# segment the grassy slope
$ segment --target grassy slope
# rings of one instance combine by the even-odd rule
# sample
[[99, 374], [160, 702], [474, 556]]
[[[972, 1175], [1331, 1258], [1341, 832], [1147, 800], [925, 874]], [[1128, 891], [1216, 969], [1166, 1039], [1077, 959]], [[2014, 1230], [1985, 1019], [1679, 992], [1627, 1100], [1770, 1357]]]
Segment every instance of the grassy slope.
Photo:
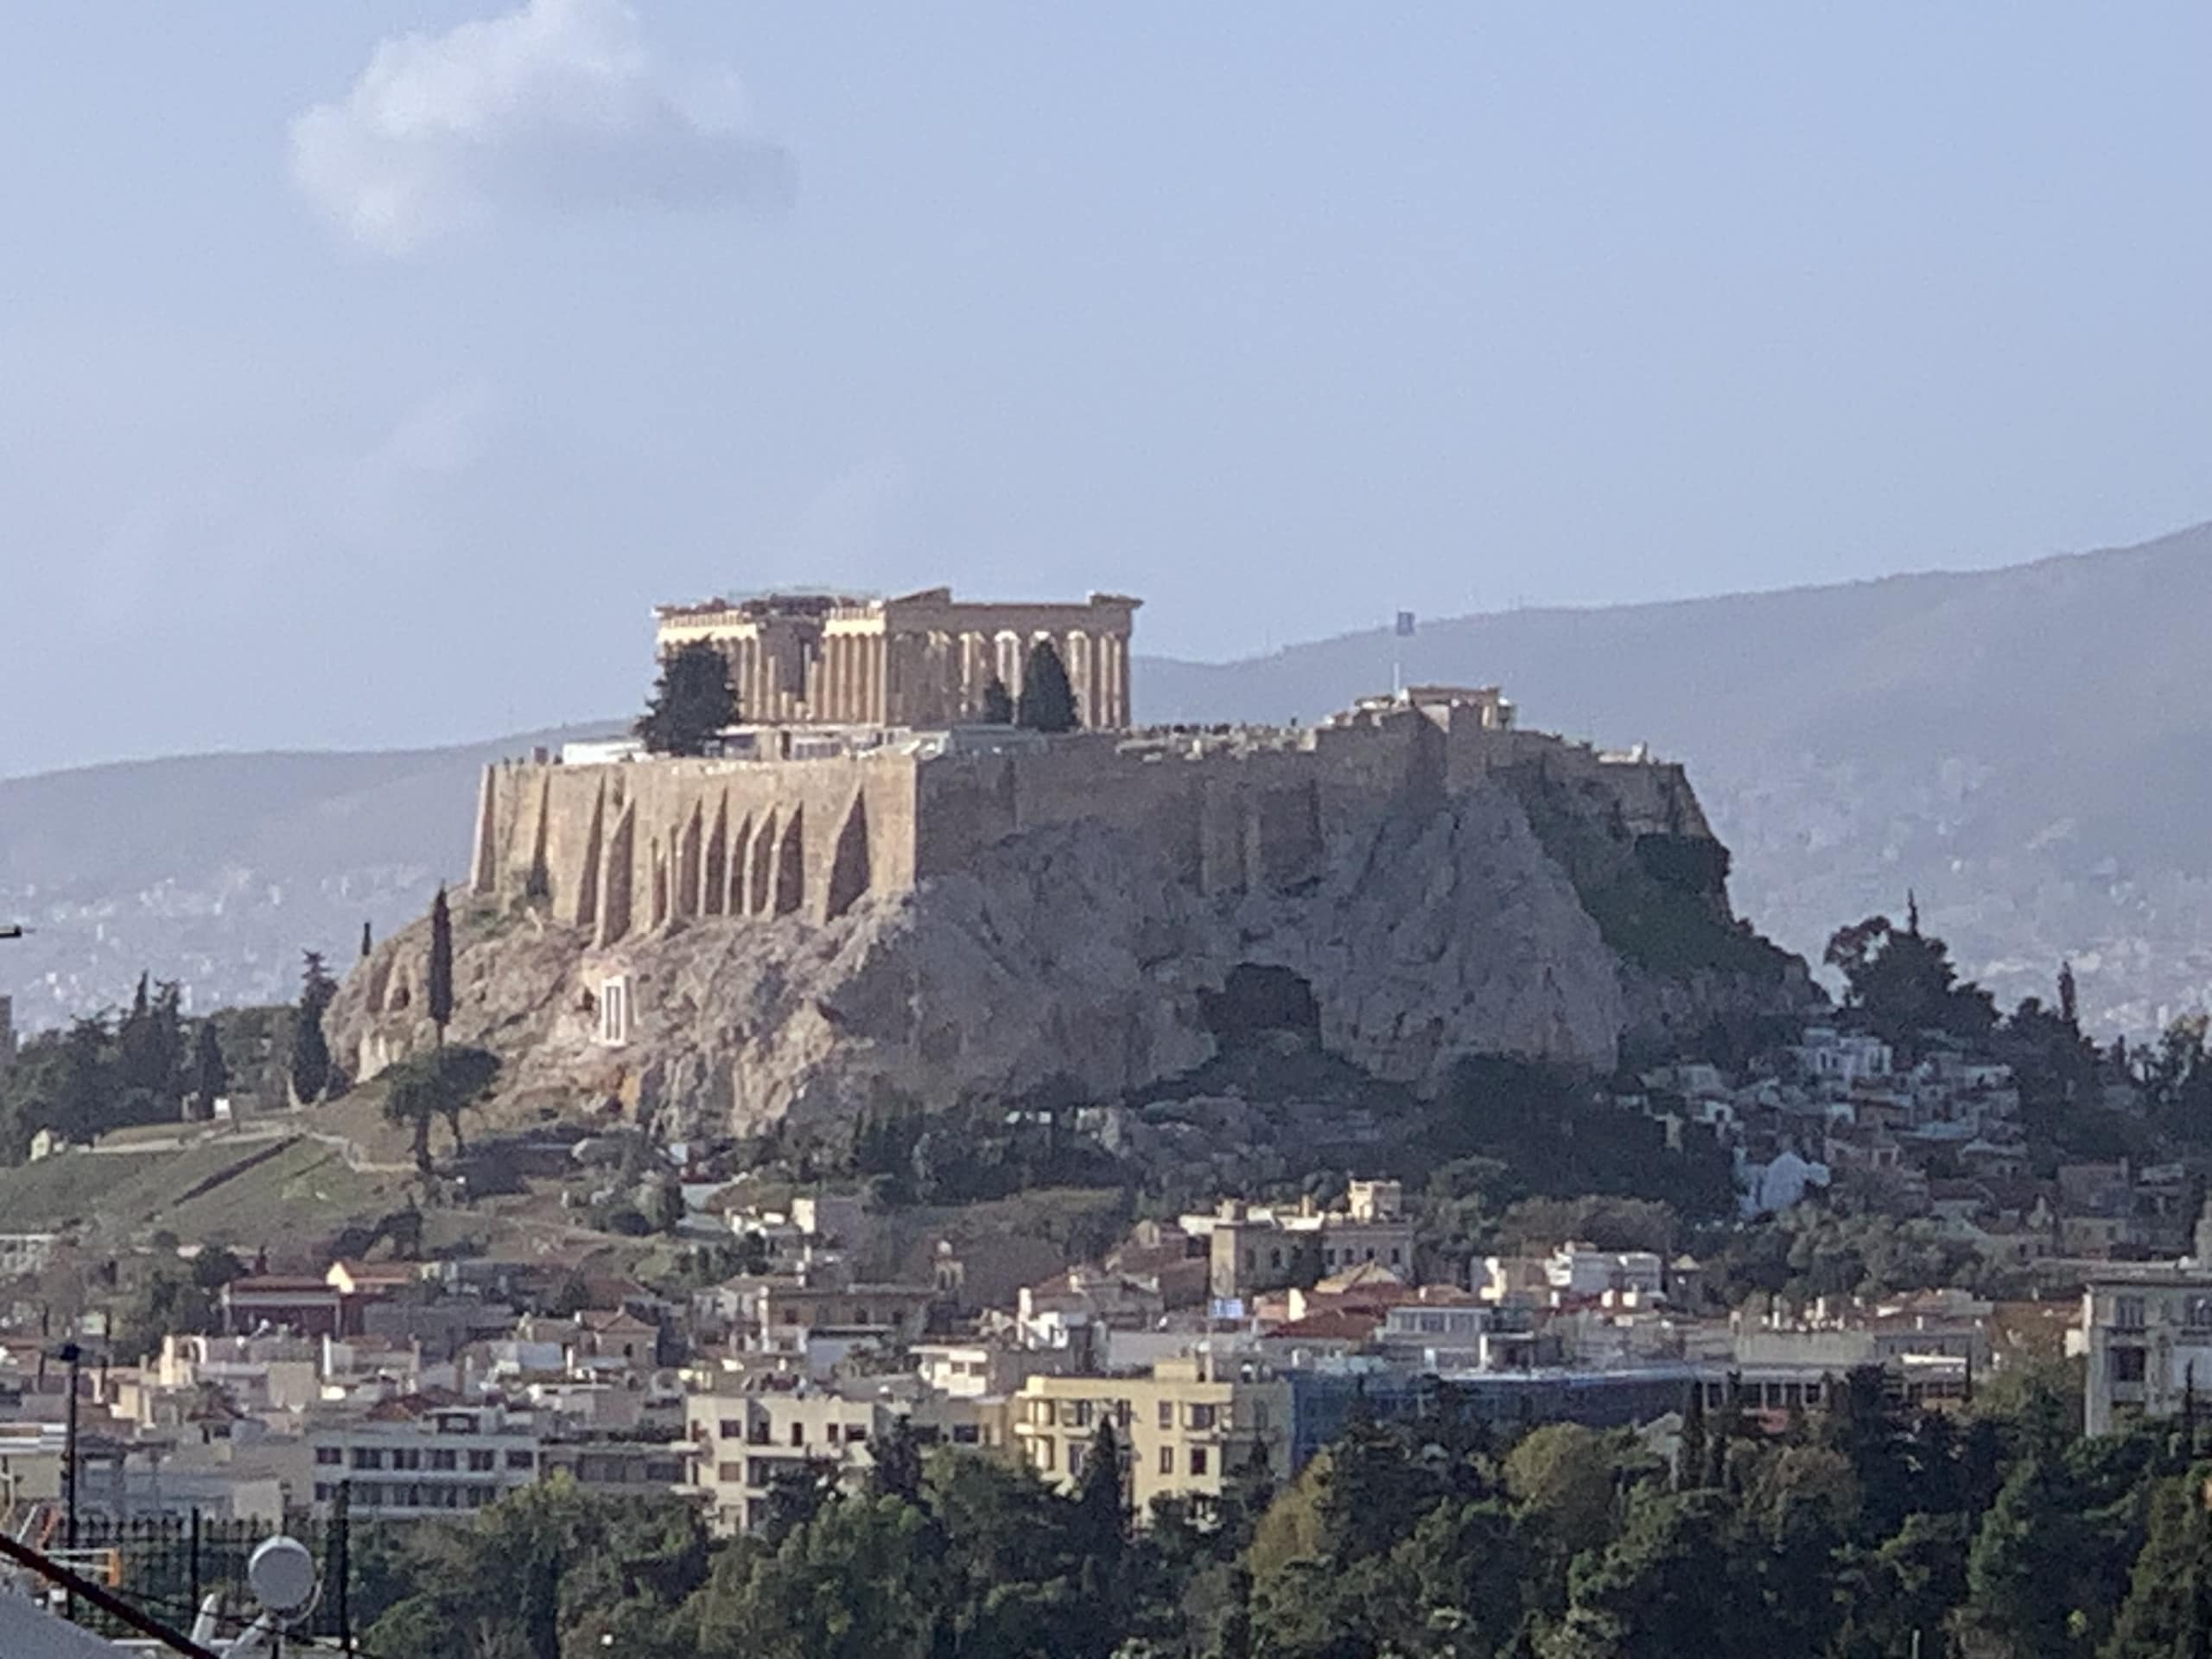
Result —
[[42, 1230], [82, 1222], [118, 1239], [166, 1228], [188, 1240], [281, 1247], [323, 1236], [353, 1219], [381, 1215], [402, 1202], [404, 1179], [398, 1176], [353, 1174], [332, 1147], [299, 1139], [273, 1150], [270, 1143], [212, 1143], [175, 1151], [106, 1154], [72, 1154], [0, 1173], [0, 1215], [12, 1229]]

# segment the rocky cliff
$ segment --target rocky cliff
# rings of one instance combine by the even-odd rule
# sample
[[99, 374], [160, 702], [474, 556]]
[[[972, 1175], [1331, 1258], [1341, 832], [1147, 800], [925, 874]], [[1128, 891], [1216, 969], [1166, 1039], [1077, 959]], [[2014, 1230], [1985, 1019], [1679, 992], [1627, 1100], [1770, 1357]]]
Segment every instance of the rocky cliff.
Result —
[[[566, 1107], [614, 1100], [671, 1135], [826, 1124], [874, 1107], [1020, 1097], [1047, 1086], [1109, 1099], [1195, 1067], [1240, 1027], [1305, 1024], [1327, 1049], [1378, 1076], [1429, 1090], [1466, 1054], [1500, 1052], [1604, 1070], [1614, 1065], [1641, 1009], [1672, 1026], [1700, 1018], [1697, 976], [1624, 956], [1652, 917], [1617, 914], [1635, 858], [1597, 855], [1605, 826], [1573, 857], [1548, 849], [1512, 784], [1484, 782], [1446, 796], [1393, 796], [1332, 825], [1314, 873], [1294, 886], [1205, 898], [1176, 878], [1142, 836], [1094, 820], [1039, 826], [1004, 838], [968, 868], [896, 894], [871, 895], [835, 919], [696, 918], [604, 945], [529, 908], [462, 907], [458, 924], [454, 1039], [484, 1044], [505, 1056], [511, 1096]], [[428, 935], [421, 924], [388, 939], [350, 976], [327, 1020], [334, 1052], [363, 1078], [431, 1037], [421, 995]], [[607, 1045], [598, 999], [613, 978], [626, 982], [627, 1039]], [[1753, 994], [1777, 1004], [1807, 994], [1801, 963]], [[1700, 899], [1688, 925], [1728, 931], [1724, 899], [1718, 921]]]

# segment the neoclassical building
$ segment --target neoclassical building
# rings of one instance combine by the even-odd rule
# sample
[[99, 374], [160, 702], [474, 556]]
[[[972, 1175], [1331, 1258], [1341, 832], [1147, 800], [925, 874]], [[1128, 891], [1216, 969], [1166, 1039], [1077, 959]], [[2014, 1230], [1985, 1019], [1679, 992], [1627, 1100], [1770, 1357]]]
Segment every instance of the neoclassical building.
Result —
[[693, 641], [711, 641], [729, 657], [743, 724], [868, 724], [899, 727], [943, 726], [977, 718], [994, 677], [1018, 698], [1027, 657], [1037, 640], [1051, 639], [1065, 663], [1083, 725], [1091, 730], [1119, 730], [1130, 723], [1129, 644], [1137, 598], [1094, 594], [1081, 604], [957, 602], [947, 587], [889, 599], [869, 599], [826, 593], [786, 593], [657, 608], [658, 645], [663, 654]]

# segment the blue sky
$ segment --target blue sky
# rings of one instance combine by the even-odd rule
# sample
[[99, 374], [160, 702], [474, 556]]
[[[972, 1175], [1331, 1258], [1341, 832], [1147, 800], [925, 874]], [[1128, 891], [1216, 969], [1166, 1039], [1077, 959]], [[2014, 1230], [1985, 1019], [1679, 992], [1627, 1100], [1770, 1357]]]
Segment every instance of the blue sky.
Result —
[[83, 0], [11, 13], [0, 97], [0, 773], [178, 749], [440, 741], [624, 709], [645, 679], [652, 602], [783, 581], [1056, 595], [1106, 588], [1143, 594], [1142, 649], [1218, 658], [1420, 613], [1702, 594], [2019, 558], [2141, 539], [2212, 515], [2212, 11], [2201, 4], [1787, 7], [1215, 4], [736, 7], [694, 0], [170, 7]]

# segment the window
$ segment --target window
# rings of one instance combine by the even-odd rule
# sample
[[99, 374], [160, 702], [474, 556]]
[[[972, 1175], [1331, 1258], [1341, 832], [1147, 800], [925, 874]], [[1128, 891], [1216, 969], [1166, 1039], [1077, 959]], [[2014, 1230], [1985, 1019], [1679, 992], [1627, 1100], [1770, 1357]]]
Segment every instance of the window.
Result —
[[342, 1448], [335, 1446], [317, 1446], [314, 1459], [318, 1465], [339, 1465], [344, 1463], [344, 1455]]
[[868, 1437], [868, 1427], [856, 1423], [847, 1425], [845, 1430], [845, 1439], [848, 1444], [865, 1443]]
[[1173, 1429], [1174, 1422], [1173, 1405], [1171, 1401], [1162, 1400], [1157, 1403], [1157, 1424], [1160, 1429]]
[[328, 1502], [334, 1498], [335, 1489], [330, 1483], [315, 1483], [314, 1489], [314, 1497], [316, 1502]]
[[645, 1465], [644, 1476], [648, 1483], [661, 1484], [677, 1484], [682, 1482], [683, 1476], [683, 1464], [678, 1459], [650, 1459]]
[[1390, 1264], [1395, 1267], [1402, 1264], [1402, 1252], [1401, 1247], [1395, 1246], [1390, 1249], [1389, 1256]]
[[1269, 1266], [1271, 1270], [1280, 1270], [1282, 1266], [1282, 1253], [1280, 1247], [1275, 1247], [1269, 1249]]
[[2145, 1380], [2146, 1372], [2145, 1350], [2139, 1346], [2115, 1346], [2109, 1351], [2110, 1377], [2113, 1382], [2122, 1383], [2139, 1383]]
[[432, 1471], [453, 1471], [458, 1467], [456, 1452], [450, 1449], [433, 1449], [429, 1454], [429, 1466]]
[[[738, 1484], [744, 1478], [746, 1472], [745, 1467], [735, 1462], [722, 1462], [716, 1465], [715, 1478], [721, 1484]], [[757, 1485], [765, 1484], [765, 1480], [748, 1483]]]
[[1084, 1443], [1071, 1439], [1068, 1443], [1066, 1458], [1067, 1471], [1071, 1478], [1078, 1478], [1082, 1472], [1085, 1452]]
[[2186, 1324], [2192, 1328], [2201, 1330], [2212, 1327], [2212, 1297], [2198, 1295], [2190, 1297], [2185, 1304], [2184, 1317]]
[[1204, 1476], [1209, 1471], [1209, 1449], [1203, 1446], [1194, 1446], [1190, 1449], [1189, 1459], [1190, 1473], [1194, 1476]]
[[385, 1453], [380, 1448], [356, 1447], [352, 1450], [351, 1466], [357, 1470], [379, 1470], [385, 1467]]
[[467, 1455], [467, 1468], [474, 1472], [490, 1471], [496, 1465], [496, 1455], [489, 1450], [471, 1450]]
[[1158, 1450], [1158, 1472], [1164, 1476], [1172, 1476], [1174, 1471], [1174, 1449], [1173, 1446], [1163, 1444]]
[[1113, 1402], [1114, 1420], [1117, 1428], [1125, 1433], [1130, 1428], [1133, 1414], [1132, 1403], [1127, 1398]]
[[2126, 1330], [2140, 1330], [2145, 1325], [2145, 1299], [2139, 1295], [2120, 1295], [2114, 1299], [2113, 1325], [2118, 1328]]
[[467, 1505], [472, 1508], [482, 1507], [493, 1502], [497, 1496], [496, 1488], [487, 1485], [472, 1484], [467, 1487]]
[[721, 1438], [728, 1440], [737, 1440], [741, 1438], [743, 1432], [741, 1424], [736, 1420], [725, 1419], [719, 1421], [719, 1433]]
[[1093, 1422], [1094, 1410], [1093, 1402], [1087, 1399], [1073, 1402], [1069, 1421], [1070, 1426], [1078, 1427], [1090, 1427]]
[[790, 1444], [795, 1447], [803, 1446], [805, 1443], [805, 1427], [803, 1421], [795, 1421], [791, 1424], [790, 1435]]
[[1187, 1408], [1187, 1427], [1193, 1431], [1210, 1431], [1216, 1427], [1217, 1413], [1215, 1406], [1209, 1404], [1193, 1404]]
[[950, 1437], [953, 1443], [962, 1445], [976, 1445], [981, 1443], [981, 1429], [979, 1425], [972, 1423], [958, 1423], [952, 1426]]
[[507, 1469], [527, 1471], [535, 1467], [536, 1459], [534, 1452], [526, 1449], [511, 1449], [505, 1453], [505, 1463]]
[[422, 1466], [422, 1453], [418, 1448], [397, 1448], [392, 1452], [392, 1467], [397, 1470], [407, 1471], [419, 1470]]

